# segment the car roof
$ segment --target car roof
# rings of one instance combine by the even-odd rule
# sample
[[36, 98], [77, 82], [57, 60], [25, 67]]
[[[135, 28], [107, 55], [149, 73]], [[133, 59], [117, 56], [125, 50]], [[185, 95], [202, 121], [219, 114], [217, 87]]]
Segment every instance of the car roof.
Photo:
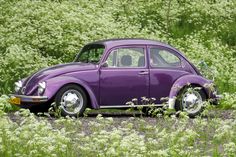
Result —
[[88, 45], [94, 44], [105, 45], [107, 47], [111, 47], [125, 45], [158, 45], [170, 47], [170, 45], [168, 45], [162, 42], [154, 40], [149, 39], [135, 38], [119, 38], [115, 39], [111, 39], [101, 40], [89, 43]]
[[174, 47], [170, 45], [160, 41], [148, 39], [138, 38], [118, 38], [114, 39], [110, 39], [100, 40], [93, 42], [90, 43], [85, 46], [94, 45], [104, 45], [106, 48], [108, 50], [112, 48], [117, 46], [128, 45], [152, 45], [163, 46], [174, 50], [180, 54], [180, 55], [186, 59], [186, 57], [178, 50]]

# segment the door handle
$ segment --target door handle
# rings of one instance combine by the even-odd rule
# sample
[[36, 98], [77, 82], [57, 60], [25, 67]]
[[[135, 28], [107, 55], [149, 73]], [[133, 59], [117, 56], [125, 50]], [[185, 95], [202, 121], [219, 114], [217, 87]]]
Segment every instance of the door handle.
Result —
[[150, 73], [147, 71], [143, 71], [139, 72], [139, 75], [148, 75]]

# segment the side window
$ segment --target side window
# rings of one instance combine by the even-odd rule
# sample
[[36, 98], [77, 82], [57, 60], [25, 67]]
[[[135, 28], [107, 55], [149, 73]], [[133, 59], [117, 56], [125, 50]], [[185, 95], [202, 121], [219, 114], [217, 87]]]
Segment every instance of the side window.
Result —
[[107, 59], [108, 67], [125, 67], [123, 68], [130, 67], [144, 67], [145, 65], [145, 55], [144, 48], [135, 48], [129, 47], [131, 48], [119, 48], [115, 50], [112, 51], [109, 55]]
[[150, 51], [150, 63], [152, 67], [179, 67], [181, 66], [181, 62], [179, 58], [176, 55], [169, 51], [165, 49], [153, 48], [151, 48]]

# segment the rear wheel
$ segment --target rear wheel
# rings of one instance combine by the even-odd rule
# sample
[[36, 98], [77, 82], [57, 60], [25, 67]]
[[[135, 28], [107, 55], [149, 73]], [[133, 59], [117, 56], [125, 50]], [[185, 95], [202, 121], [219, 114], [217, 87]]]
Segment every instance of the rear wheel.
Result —
[[76, 116], [74, 117], [80, 116], [82, 115], [87, 105], [87, 98], [86, 94], [82, 88], [76, 85], [75, 85], [69, 84], [71, 85], [67, 85], [60, 89], [55, 98], [55, 102], [56, 104], [59, 108], [62, 116]]
[[204, 107], [203, 104], [205, 100], [206, 102], [206, 96], [204, 91], [202, 90], [204, 89], [200, 89], [197, 87], [186, 87], [182, 90], [181, 90], [176, 101], [175, 109], [178, 111], [181, 110], [181, 111], [185, 111], [188, 113], [189, 117], [194, 117], [198, 115], [203, 111]]

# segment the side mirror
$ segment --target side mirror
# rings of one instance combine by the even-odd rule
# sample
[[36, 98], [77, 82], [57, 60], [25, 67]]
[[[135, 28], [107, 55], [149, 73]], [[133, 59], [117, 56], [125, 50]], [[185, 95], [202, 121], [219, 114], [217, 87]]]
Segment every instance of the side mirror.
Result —
[[107, 62], [103, 62], [101, 65], [101, 67], [108, 67], [108, 63]]

